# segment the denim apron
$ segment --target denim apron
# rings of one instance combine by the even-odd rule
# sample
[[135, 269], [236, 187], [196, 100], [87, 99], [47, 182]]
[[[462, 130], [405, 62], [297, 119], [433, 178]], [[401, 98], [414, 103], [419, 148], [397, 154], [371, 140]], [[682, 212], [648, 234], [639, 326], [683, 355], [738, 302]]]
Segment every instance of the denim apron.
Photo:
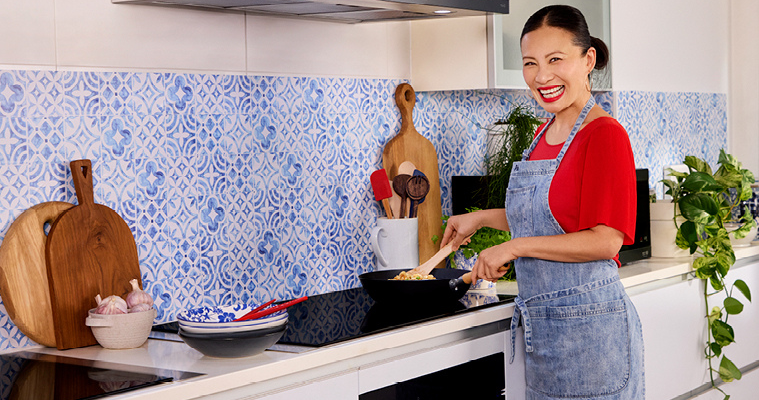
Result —
[[[558, 262], [526, 257], [514, 261], [518, 279], [519, 293], [515, 300], [516, 305], [511, 324], [512, 362], [514, 358], [516, 331], [521, 318], [524, 331], [526, 395], [527, 400], [571, 399], [640, 400], [644, 398], [642, 330], [638, 316], [619, 279], [616, 263], [612, 260], [571, 263]], [[546, 125], [523, 155], [522, 161], [514, 163], [506, 196], [506, 214], [512, 238], [557, 235], [565, 233], [551, 212], [548, 199], [551, 182], [560, 163], [595, 101], [591, 95], [556, 159], [526, 161], [550, 124]]]

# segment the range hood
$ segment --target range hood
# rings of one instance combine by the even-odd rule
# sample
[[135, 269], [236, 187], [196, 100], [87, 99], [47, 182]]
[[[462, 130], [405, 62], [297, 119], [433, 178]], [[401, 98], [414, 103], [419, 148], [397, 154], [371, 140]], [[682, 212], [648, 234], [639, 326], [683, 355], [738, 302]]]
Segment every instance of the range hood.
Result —
[[346, 23], [356, 23], [374, 21], [405, 20], [484, 15], [490, 13], [508, 13], [509, 0], [110, 0], [114, 3], [125, 3], [170, 6], [195, 7], [230, 10], [254, 14], [323, 20]]

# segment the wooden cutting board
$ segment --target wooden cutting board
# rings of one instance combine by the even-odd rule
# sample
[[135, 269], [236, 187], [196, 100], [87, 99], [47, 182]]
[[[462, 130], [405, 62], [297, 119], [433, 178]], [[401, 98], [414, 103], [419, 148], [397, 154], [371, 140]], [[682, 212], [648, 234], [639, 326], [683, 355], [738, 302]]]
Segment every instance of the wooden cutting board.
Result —
[[[386, 144], [383, 153], [383, 167], [391, 178], [398, 174], [398, 167], [405, 161], [410, 161], [415, 167], [426, 175], [430, 183], [430, 190], [426, 197], [424, 202], [419, 205], [417, 216], [419, 220], [419, 262], [430, 259], [438, 250], [439, 244], [432, 241], [433, 236], [442, 237], [442, 220], [441, 195], [437, 155], [434, 147], [431, 142], [416, 131], [412, 118], [415, 101], [415, 93], [411, 85], [404, 83], [396, 88], [395, 97], [396, 103], [401, 113], [402, 123], [399, 133]], [[437, 266], [442, 266], [442, 262]]]
[[124, 297], [132, 289], [129, 280], [136, 279], [141, 283], [138, 255], [133, 235], [125, 221], [113, 210], [106, 206], [94, 203], [92, 176], [92, 166], [90, 160], [77, 160], [70, 163], [73, 180], [79, 204], [64, 212], [51, 227], [46, 244], [47, 269], [57, 349], [65, 349], [87, 346], [97, 343], [89, 327], [84, 324], [89, 309], [96, 307], [95, 295], [101, 294], [102, 299], [114, 294]]
[[45, 226], [52, 223], [65, 211], [71, 208], [73, 204], [62, 202], [45, 202], [34, 206], [24, 212], [11, 224], [0, 247], [0, 293], [8, 315], [22, 333], [37, 343], [52, 347], [56, 346], [55, 335], [45, 258], [45, 247], [46, 239]]

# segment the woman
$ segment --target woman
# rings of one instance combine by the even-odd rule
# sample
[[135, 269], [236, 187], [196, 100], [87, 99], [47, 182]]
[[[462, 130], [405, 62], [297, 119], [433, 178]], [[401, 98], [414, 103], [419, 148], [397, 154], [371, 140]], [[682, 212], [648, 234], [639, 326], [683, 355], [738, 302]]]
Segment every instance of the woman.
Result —
[[563, 398], [640, 400], [644, 398], [642, 333], [638, 316], [618, 278], [618, 253], [622, 244], [632, 243], [635, 226], [635, 170], [632, 151], [625, 129], [595, 103], [591, 94], [591, 70], [604, 68], [608, 60], [608, 50], [601, 40], [591, 37], [582, 13], [570, 6], [548, 6], [531, 15], [520, 36], [524, 79], [537, 102], [555, 117], [539, 128], [532, 145], [512, 170], [504, 210], [486, 210], [450, 217], [440, 246], [450, 242], [457, 244], [480, 228], [486, 226], [511, 231], [513, 240], [480, 252], [472, 277], [494, 281], [505, 273], [504, 265], [514, 260], [519, 286], [519, 294], [512, 322], [512, 361], [515, 332], [520, 319], [524, 329], [526, 398], [543, 400]]

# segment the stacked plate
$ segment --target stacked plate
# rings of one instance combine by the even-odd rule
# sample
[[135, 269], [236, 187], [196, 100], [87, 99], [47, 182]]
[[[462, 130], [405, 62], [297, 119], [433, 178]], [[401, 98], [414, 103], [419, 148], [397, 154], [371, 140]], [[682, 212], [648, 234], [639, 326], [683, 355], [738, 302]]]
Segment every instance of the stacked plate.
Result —
[[287, 326], [288, 316], [286, 309], [255, 319], [242, 321], [234, 321], [261, 305], [259, 304], [239, 304], [228, 306], [202, 307], [182, 311], [177, 316], [180, 337], [191, 347], [210, 357], [233, 358], [251, 356], [262, 352], [276, 343], [283, 334]]

